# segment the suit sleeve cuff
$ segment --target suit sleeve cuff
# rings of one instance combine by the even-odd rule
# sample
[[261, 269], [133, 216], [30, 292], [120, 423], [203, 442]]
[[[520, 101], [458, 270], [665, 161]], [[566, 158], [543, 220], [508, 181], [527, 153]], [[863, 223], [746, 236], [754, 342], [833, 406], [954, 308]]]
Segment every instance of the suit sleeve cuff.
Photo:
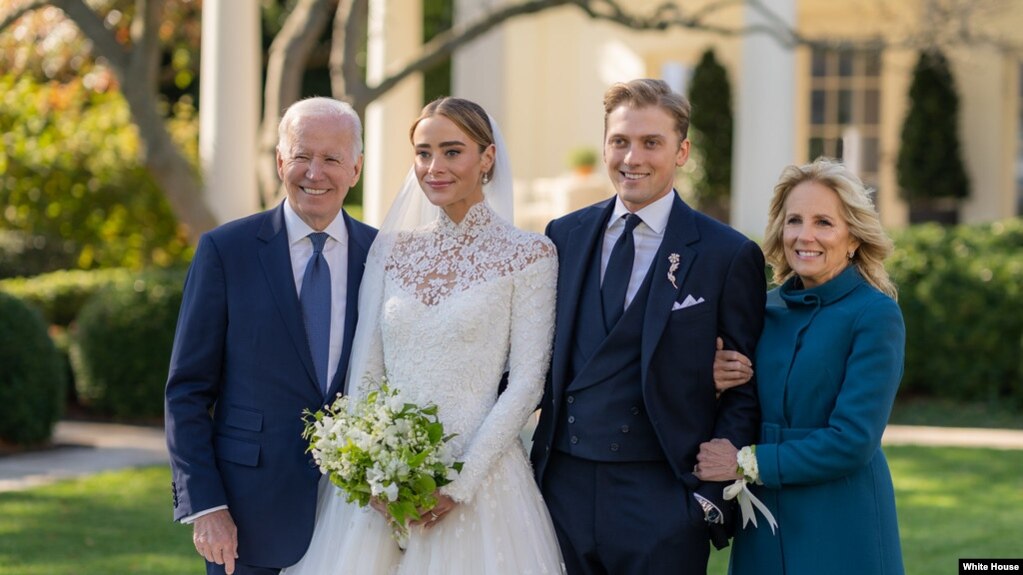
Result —
[[178, 521], [182, 524], [192, 524], [196, 520], [201, 517], [223, 509], [227, 509], [229, 507], [226, 505], [219, 506], [204, 510], [182, 518]]

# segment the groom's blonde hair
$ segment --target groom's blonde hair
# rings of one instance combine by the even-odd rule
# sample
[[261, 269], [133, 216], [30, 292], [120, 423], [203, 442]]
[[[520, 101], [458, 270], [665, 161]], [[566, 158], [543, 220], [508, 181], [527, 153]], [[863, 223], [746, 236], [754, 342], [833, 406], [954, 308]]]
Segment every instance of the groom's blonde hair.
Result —
[[605, 92], [603, 101], [605, 110], [604, 127], [606, 136], [608, 117], [614, 110], [623, 105], [635, 108], [643, 108], [653, 106], [659, 107], [675, 119], [676, 131], [680, 138], [680, 144], [687, 139], [690, 118], [691, 106], [687, 99], [682, 95], [672, 91], [669, 85], [662, 80], [652, 79], [637, 79], [626, 83], [615, 83]]

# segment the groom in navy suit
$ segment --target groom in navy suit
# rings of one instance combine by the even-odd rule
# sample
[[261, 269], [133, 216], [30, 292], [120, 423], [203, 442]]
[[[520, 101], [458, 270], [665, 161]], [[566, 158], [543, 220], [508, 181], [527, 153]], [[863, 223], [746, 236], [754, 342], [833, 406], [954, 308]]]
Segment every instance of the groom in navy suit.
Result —
[[605, 95], [604, 159], [617, 196], [551, 222], [546, 230], [560, 254], [553, 358], [531, 456], [535, 473], [552, 516], [569, 574], [705, 574], [710, 541], [720, 548], [726, 544], [735, 508], [722, 499], [724, 483], [701, 483], [693, 474], [700, 442], [723, 436], [744, 445], [755, 441], [759, 418], [755, 384], [740, 386], [716, 395], [713, 373], [716, 337], [721, 336], [727, 346], [752, 358], [763, 323], [765, 296], [764, 258], [758, 246], [734, 230], [688, 207], [673, 190], [673, 174], [688, 158], [689, 103], [660, 80], [639, 80], [612, 86]]
[[341, 207], [346, 195], [359, 178], [362, 165], [361, 122], [350, 105], [328, 98], [311, 98], [292, 105], [281, 120], [276, 164], [287, 194], [286, 200], [271, 210], [226, 224], [202, 236], [185, 284], [166, 390], [166, 433], [171, 460], [175, 520], [192, 524], [195, 547], [206, 560], [207, 574], [271, 575], [301, 559], [311, 539], [320, 473], [304, 450], [302, 411], [319, 409], [342, 388], [356, 321], [358, 289], [375, 230], [351, 218]]

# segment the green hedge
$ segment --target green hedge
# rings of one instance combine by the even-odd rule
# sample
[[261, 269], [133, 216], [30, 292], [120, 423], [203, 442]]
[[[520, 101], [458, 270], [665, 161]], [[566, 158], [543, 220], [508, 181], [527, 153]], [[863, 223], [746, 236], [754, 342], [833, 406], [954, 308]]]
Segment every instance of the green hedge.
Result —
[[100, 289], [82, 309], [77, 320], [71, 348], [71, 359], [74, 370], [78, 397], [83, 404], [97, 412], [120, 418], [136, 419], [157, 418], [163, 414], [163, 396], [177, 316], [181, 301], [184, 276], [184, 270], [162, 270], [137, 275], [130, 281], [113, 282]]
[[106, 269], [93, 271], [75, 270], [58, 271], [27, 278], [16, 278], [0, 280], [0, 288], [37, 307], [50, 324], [66, 327], [72, 323], [87, 300], [100, 289], [113, 283], [125, 283], [131, 281], [139, 273], [121, 269]]
[[961, 400], [1006, 401], [1023, 406], [1023, 220], [1015, 219], [983, 225], [947, 227], [929, 224], [912, 227], [895, 235], [896, 251], [887, 266], [900, 289], [900, 303], [907, 326], [906, 371], [902, 386], [902, 392]]
[[39, 314], [14, 296], [0, 291], [0, 441], [22, 445], [39, 444], [49, 439], [54, 425], [61, 415], [64, 402], [65, 375], [64, 364], [47, 333], [46, 326]]

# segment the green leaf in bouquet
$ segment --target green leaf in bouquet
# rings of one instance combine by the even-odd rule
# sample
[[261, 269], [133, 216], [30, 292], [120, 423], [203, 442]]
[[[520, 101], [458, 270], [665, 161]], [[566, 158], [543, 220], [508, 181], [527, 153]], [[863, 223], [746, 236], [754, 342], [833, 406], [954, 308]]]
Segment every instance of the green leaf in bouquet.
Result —
[[443, 426], [440, 422], [435, 422], [430, 424], [426, 427], [429, 439], [431, 443], [435, 444], [441, 441], [443, 437]]
[[407, 458], [406, 461], [410, 468], [417, 468], [421, 466], [429, 455], [429, 452], [423, 450], [423, 452], [411, 454], [411, 457]]
[[414, 487], [416, 492], [427, 496], [433, 493], [437, 489], [437, 485], [432, 476], [428, 474], [424, 473], [423, 474], [419, 474], [414, 483]]

